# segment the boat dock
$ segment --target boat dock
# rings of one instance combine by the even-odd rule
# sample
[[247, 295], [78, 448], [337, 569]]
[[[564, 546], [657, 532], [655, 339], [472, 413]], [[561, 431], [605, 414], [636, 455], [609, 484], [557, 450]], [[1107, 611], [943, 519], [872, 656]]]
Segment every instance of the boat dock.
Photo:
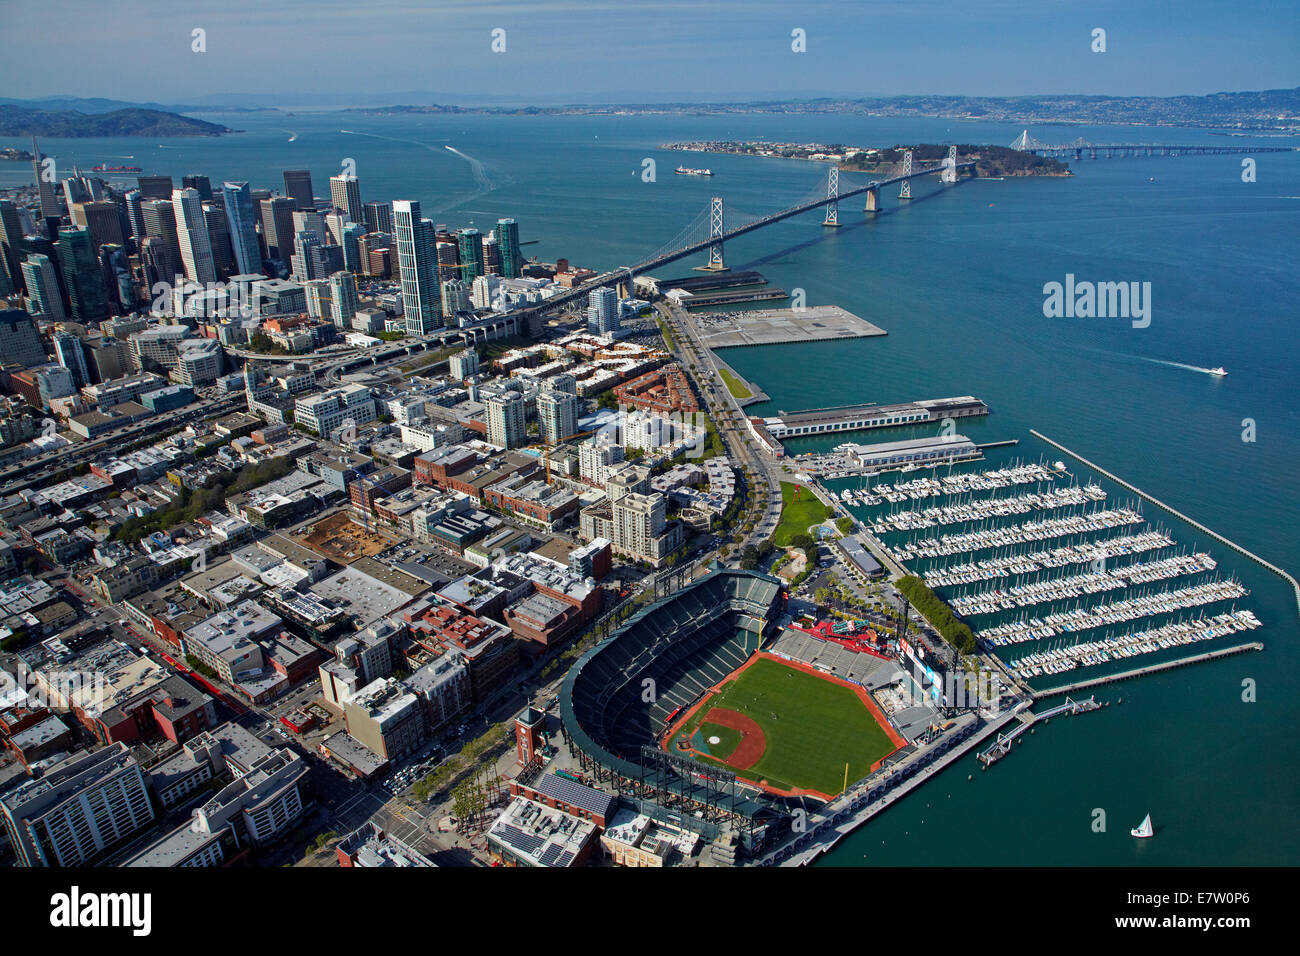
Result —
[[1020, 725], [1007, 733], [999, 733], [995, 742], [976, 757], [986, 768], [999, 760], [1010, 752], [1016, 738], [1040, 721], [1045, 722], [1051, 718], [1062, 714], [1071, 715], [1088, 712], [1100, 709], [1104, 705], [1098, 704], [1093, 696], [1083, 700], [1076, 701], [1068, 697], [1065, 702], [1037, 715], [1029, 711], [1024, 711], [1016, 715]]
[[1208, 651], [1200, 654], [1165, 661], [1130, 670], [1079, 681], [1056, 687], [1040, 690], [1030, 689], [1035, 699], [1041, 699], [1063, 693], [1067, 694], [1090, 688], [1148, 675], [1201, 662], [1207, 661], [1251, 651], [1261, 651], [1265, 648], [1262, 642], [1252, 642], [1245, 644]]
[[1066, 447], [1056, 442], [1034, 429], [1030, 429], [1031, 434], [1143, 498], [1152, 504], [1171, 514], [1277, 575], [1290, 584], [1293, 590], [1297, 606], [1297, 613], [1300, 614], [1300, 584], [1292, 575], [1218, 533], [1212, 530], [1135, 486]]
[[831, 432], [859, 431], [941, 421], [947, 419], [987, 416], [990, 411], [984, 402], [971, 395], [937, 400], [923, 400], [889, 405], [863, 404], [818, 408], [788, 413], [764, 419], [764, 424], [771, 436], [778, 440], [791, 437], [803, 437]]

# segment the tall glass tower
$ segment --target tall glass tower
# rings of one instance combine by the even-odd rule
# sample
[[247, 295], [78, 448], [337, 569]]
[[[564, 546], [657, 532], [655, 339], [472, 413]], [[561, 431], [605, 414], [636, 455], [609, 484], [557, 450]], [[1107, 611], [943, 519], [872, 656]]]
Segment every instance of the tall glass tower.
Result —
[[522, 274], [523, 258], [519, 244], [518, 223], [512, 218], [502, 218], [497, 221], [496, 233], [500, 256], [501, 268], [501, 274], [503, 278], [517, 278]]
[[473, 279], [486, 274], [482, 237], [478, 229], [471, 228], [464, 228], [457, 233], [457, 238], [459, 257], [462, 266], [460, 278], [467, 284], [472, 283]]
[[248, 182], [224, 182], [221, 187], [228, 223], [229, 235], [238, 269], [241, 274], [255, 274], [263, 272], [259, 241], [256, 230], [256, 215]]
[[404, 312], [408, 331], [418, 334], [424, 334], [442, 325], [437, 267], [435, 228], [430, 220], [422, 218], [419, 201], [393, 201], [394, 236], [396, 245]]

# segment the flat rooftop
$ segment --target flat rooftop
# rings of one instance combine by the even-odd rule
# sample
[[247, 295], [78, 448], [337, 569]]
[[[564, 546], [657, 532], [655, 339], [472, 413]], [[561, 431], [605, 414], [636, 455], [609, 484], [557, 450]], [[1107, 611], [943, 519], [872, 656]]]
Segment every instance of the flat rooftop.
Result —
[[814, 341], [832, 339], [849, 339], [887, 335], [886, 331], [838, 306], [824, 305], [793, 309], [773, 309], [732, 312], [694, 313], [692, 318], [698, 325], [703, 343], [707, 348], [718, 348]]

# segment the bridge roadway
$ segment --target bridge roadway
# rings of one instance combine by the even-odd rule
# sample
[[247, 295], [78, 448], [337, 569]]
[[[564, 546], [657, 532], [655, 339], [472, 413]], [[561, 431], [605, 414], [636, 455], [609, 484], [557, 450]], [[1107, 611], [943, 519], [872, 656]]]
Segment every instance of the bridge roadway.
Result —
[[[515, 315], [546, 314], [588, 294], [593, 290], [623, 277], [644, 274], [667, 264], [705, 250], [715, 244], [728, 241], [776, 222], [834, 203], [911, 179], [942, 173], [948, 166], [941, 164], [864, 185], [842, 190], [835, 195], [799, 204], [762, 217], [750, 223], [725, 230], [721, 236], [714, 236], [653, 257], [635, 265], [607, 271], [569, 291], [552, 297], [542, 304], [510, 314]], [[956, 163], [956, 169], [974, 168], [974, 161]]]
[[1046, 157], [1059, 158], [1070, 156], [1082, 160], [1087, 153], [1088, 158], [1095, 159], [1102, 153], [1107, 158], [1138, 156], [1221, 155], [1225, 154], [1238, 155], [1269, 152], [1291, 152], [1293, 147], [1274, 147], [1211, 145], [1131, 144], [1084, 144], [1071, 144], [1030, 146], [1022, 151]]

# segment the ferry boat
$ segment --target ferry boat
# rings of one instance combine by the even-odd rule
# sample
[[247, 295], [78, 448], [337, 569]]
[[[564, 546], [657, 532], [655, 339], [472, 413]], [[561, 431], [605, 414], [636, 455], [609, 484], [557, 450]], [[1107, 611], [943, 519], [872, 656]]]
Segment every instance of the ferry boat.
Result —
[[675, 171], [676, 174], [694, 176], [710, 176], [714, 175], [710, 169], [689, 168], [682, 166], [678, 166]]
[[1149, 812], [1137, 827], [1131, 830], [1131, 835], [1138, 838], [1148, 838], [1154, 836], [1154, 831]]
[[142, 172], [142, 167], [124, 165], [118, 166], [112, 166], [105, 164], [101, 164], [92, 168], [91, 172]]
[[1216, 376], [1225, 376], [1227, 373], [1225, 369], [1220, 366], [1209, 370], [1209, 374]]

